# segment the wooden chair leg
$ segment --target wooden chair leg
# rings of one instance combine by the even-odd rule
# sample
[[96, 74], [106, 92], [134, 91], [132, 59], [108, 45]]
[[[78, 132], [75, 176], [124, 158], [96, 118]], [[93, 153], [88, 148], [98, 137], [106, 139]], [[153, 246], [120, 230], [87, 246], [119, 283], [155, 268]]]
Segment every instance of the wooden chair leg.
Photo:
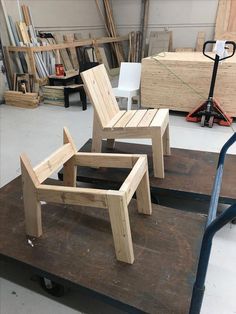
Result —
[[77, 168], [72, 161], [72, 159], [71, 157], [63, 166], [63, 184], [66, 186], [76, 187], [77, 169]]
[[25, 155], [21, 155], [20, 160], [21, 158], [21, 170], [22, 174], [23, 194], [24, 205], [25, 217], [25, 224], [26, 234], [34, 237], [38, 237], [42, 235], [42, 227], [41, 208], [41, 204], [37, 197], [37, 191], [36, 184], [40, 184], [38, 180], [29, 161]]
[[163, 136], [164, 155], [171, 155], [170, 143], [169, 130], [169, 123], [166, 128], [165, 132]]
[[132, 97], [130, 96], [128, 97], [127, 106], [127, 110], [131, 110], [132, 106]]
[[115, 144], [115, 139], [107, 139], [107, 147], [111, 149], [113, 149]]
[[155, 128], [155, 131], [153, 131], [152, 139], [152, 143], [153, 161], [153, 166], [154, 176], [160, 178], [164, 178], [164, 165], [163, 146], [163, 140], [161, 134], [161, 129], [159, 128]]
[[25, 218], [25, 222], [26, 234], [30, 236], [36, 237], [40, 237], [42, 234], [42, 228], [41, 209], [41, 205], [40, 201], [37, 200], [36, 195], [36, 191], [29, 187], [28, 186], [27, 191], [24, 191], [24, 204]]
[[93, 126], [93, 130], [92, 147], [92, 152], [95, 152], [100, 153], [102, 150], [102, 139], [100, 130], [100, 126], [98, 124], [98, 120], [95, 114], [94, 115]]
[[137, 202], [138, 212], [144, 214], [151, 215], [152, 213], [151, 199], [150, 192], [149, 177], [148, 170], [147, 170], [139, 184], [139, 185], [136, 191], [136, 196]]
[[119, 192], [112, 191], [107, 195], [109, 214], [110, 218], [114, 244], [116, 253], [116, 256], [119, 261], [125, 262], [131, 264], [134, 262], [134, 257], [130, 226], [129, 219], [128, 209], [126, 201], [124, 196]]
[[92, 152], [96, 152], [99, 153], [102, 151], [102, 139], [99, 135], [93, 134], [92, 145]]

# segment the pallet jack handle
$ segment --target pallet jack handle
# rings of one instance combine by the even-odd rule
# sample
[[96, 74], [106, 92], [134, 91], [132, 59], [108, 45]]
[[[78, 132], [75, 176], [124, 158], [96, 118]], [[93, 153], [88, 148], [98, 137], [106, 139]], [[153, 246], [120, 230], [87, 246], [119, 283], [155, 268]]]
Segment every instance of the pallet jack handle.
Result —
[[[206, 49], [208, 45], [216, 44], [216, 41], [206, 41], [203, 46], [203, 54], [210, 59], [214, 61], [215, 61], [217, 56], [219, 57], [218, 61], [222, 61], [226, 59], [231, 58], [235, 53], [236, 47], [236, 43], [233, 41], [226, 41], [225, 44], [226, 45], [232, 46], [233, 49], [231, 54], [225, 57], [221, 58], [216, 54], [216, 57], [214, 58], [206, 53]], [[225, 46], [225, 49], [229, 49], [229, 47]]]
[[186, 120], [192, 122], [197, 122], [201, 121], [201, 126], [207, 125], [212, 128], [214, 121], [221, 125], [228, 126], [232, 123], [233, 119], [224, 111], [219, 102], [214, 99], [214, 92], [217, 74], [219, 62], [232, 57], [235, 53], [236, 47], [236, 43], [233, 41], [225, 41], [224, 49], [229, 49], [229, 46], [232, 46], [232, 52], [228, 56], [222, 57], [216, 53], [214, 57], [206, 52], [208, 46], [217, 43], [217, 41], [206, 41], [203, 46], [203, 55], [210, 59], [214, 61], [213, 70], [211, 79], [210, 88], [207, 100], [202, 103], [196, 108], [195, 108], [187, 115]]
[[211, 250], [213, 238], [216, 232], [219, 231], [224, 225], [236, 218], [236, 203], [232, 205], [217, 217], [216, 216], [221, 185], [223, 173], [224, 162], [227, 151], [232, 144], [236, 143], [236, 133], [234, 133], [225, 144], [222, 148], [219, 157], [216, 175], [213, 187], [210, 204], [207, 223], [203, 237], [197, 271], [196, 278], [193, 288], [191, 303], [190, 307], [189, 314], [199, 314], [200, 312], [205, 290], [205, 281]]

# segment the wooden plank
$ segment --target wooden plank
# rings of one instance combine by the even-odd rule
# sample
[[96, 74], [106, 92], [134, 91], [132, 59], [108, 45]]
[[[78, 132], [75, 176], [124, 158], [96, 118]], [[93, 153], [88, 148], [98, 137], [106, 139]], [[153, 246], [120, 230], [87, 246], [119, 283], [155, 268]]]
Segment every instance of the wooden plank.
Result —
[[119, 128], [125, 128], [128, 123], [135, 114], [136, 114], [137, 110], [128, 110], [130, 111], [126, 111], [125, 113], [121, 118], [121, 119], [112, 127], [116, 129]]
[[162, 129], [162, 133], [166, 128], [167, 123], [168, 125], [169, 119], [169, 110], [167, 109], [159, 109], [152, 121], [150, 125], [150, 127], [158, 127]]
[[148, 127], [152, 121], [157, 112], [157, 109], [149, 109], [144, 116], [140, 122], [139, 121], [138, 127]]
[[23, 195], [24, 206], [25, 220], [25, 227], [27, 235], [39, 237], [42, 233], [41, 209], [41, 205], [36, 193], [36, 189], [39, 184], [38, 178], [37, 178], [29, 161], [25, 154], [20, 155], [21, 171], [22, 175]]
[[124, 192], [125, 194], [127, 204], [129, 204], [129, 203], [132, 198], [144, 175], [147, 170], [147, 160], [146, 156], [141, 156], [136, 162], [133, 167], [131, 171], [120, 188], [119, 191]]
[[17, 22], [17, 25], [20, 32], [21, 38], [24, 44], [28, 44], [30, 43], [30, 39], [28, 33], [26, 25], [24, 22]]
[[[35, 52], [48, 51], [61, 49], [65, 49], [73, 47], [79, 47], [83, 46], [92, 45], [93, 41], [92, 39], [83, 39], [83, 40], [72, 42], [74, 43], [49, 44], [51, 45], [45, 46], [32, 47], [32, 50]], [[95, 38], [98, 45], [99, 44], [110, 43], [115, 42], [124, 41], [128, 40], [128, 35], [124, 35], [126, 36], [110, 37], [105, 37]], [[9, 51], [12, 52], [16, 51], [16, 52], [20, 51], [25, 52], [29, 50], [29, 47], [21, 47], [9, 46]]]
[[[79, 69], [79, 64], [77, 54], [75, 47], [72, 47], [67, 50], [69, 50], [71, 62], [74, 69]], [[74, 41], [74, 35], [72, 34], [66, 34], [65, 33], [64, 38], [65, 43], [73, 43]]]
[[[60, 55], [62, 59], [66, 70], [72, 70], [73, 68], [73, 66], [70, 60], [67, 52], [66, 49], [60, 49]], [[53, 36], [57, 44], [63, 43], [63, 35], [57, 32], [56, 34], [55, 32]]]
[[227, 39], [226, 37], [225, 39], [225, 34], [227, 37], [229, 20], [230, 15], [231, 5], [231, 0], [219, 0], [218, 5], [216, 20], [215, 33], [215, 39], [218, 40]]
[[[73, 157], [71, 157], [63, 166], [64, 171], [64, 175], [63, 182], [65, 186], [70, 186], [75, 187], [76, 185], [76, 178], [77, 168], [74, 163], [73, 161]], [[76, 146], [67, 128], [64, 127], [63, 130], [63, 144], [70, 144], [72, 147], [75, 155], [77, 152]]]
[[108, 191], [107, 196], [107, 200], [108, 204], [109, 214], [113, 236], [113, 238], [116, 254], [117, 260], [132, 264], [134, 261], [134, 257], [132, 240], [130, 228], [128, 208], [123, 196], [121, 192]]
[[90, 206], [100, 208], [107, 208], [106, 191], [99, 189], [80, 188], [74, 187], [66, 187], [62, 186], [50, 185], [41, 184], [41, 185], [37, 187], [37, 195], [38, 199], [48, 202], [63, 204]]
[[230, 12], [228, 24], [227, 30], [230, 32], [236, 32], [236, 2], [231, 0]]
[[149, 0], [142, 0], [141, 15], [141, 31], [142, 35], [141, 48], [141, 58], [144, 58], [146, 45], [146, 41], [147, 33], [148, 24], [149, 6]]
[[113, 128], [113, 127], [122, 117], [126, 112], [126, 110], [120, 110], [109, 122], [106, 126], [105, 128]]
[[77, 166], [101, 167], [130, 168], [132, 168], [133, 164], [133, 155], [121, 154], [116, 154], [88, 153], [83, 153], [79, 152], [73, 156], [73, 160], [74, 164], [79, 165]]
[[203, 46], [205, 41], [206, 33], [204, 32], [198, 32], [196, 43], [196, 46], [195, 51], [199, 51], [202, 52], [203, 50]]
[[47, 178], [66, 162], [68, 160], [74, 155], [74, 150], [71, 144], [69, 143], [64, 145], [57, 150], [42, 162], [34, 168], [35, 173], [40, 183], [44, 182], [46, 178]]
[[[213, 66], [213, 62], [204, 56], [200, 52], [184, 53], [167, 52], [164, 56], [155, 58], [146, 58], [142, 60], [141, 89], [141, 102], [143, 107], [152, 108], [167, 108], [179, 111], [189, 112], [206, 100], [208, 96]], [[236, 109], [234, 103], [236, 96], [236, 55], [222, 63], [218, 70], [215, 88], [215, 98], [219, 100], [227, 114], [236, 117]]]
[[147, 110], [137, 110], [137, 111], [134, 116], [131, 117], [133, 118], [131, 118], [126, 126], [126, 128], [130, 128], [137, 127], [140, 122], [144, 116], [146, 114]]

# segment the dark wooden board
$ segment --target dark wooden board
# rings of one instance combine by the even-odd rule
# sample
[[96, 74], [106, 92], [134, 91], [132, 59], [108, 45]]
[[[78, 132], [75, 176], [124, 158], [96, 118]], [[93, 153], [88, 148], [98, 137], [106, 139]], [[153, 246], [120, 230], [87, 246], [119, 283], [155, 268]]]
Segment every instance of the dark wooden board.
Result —
[[[75, 206], [66, 206], [54, 204], [43, 205], [43, 235], [38, 239], [33, 239], [34, 248], [30, 246], [27, 241], [24, 230], [24, 221], [21, 185], [21, 178], [19, 177], [1, 189], [0, 194], [1, 209], [0, 214], [0, 255], [28, 265], [47, 273], [98, 293], [148, 313], [177, 314], [188, 312], [189, 305], [201, 240], [205, 222], [205, 217], [199, 214], [186, 212], [156, 205], [153, 205], [153, 216], [138, 215], [135, 200], [132, 201], [129, 207], [130, 220], [134, 247], [135, 261], [133, 265], [117, 262], [115, 257], [112, 236], [107, 210]], [[51, 179], [53, 183], [58, 182]]]
[[[151, 187], [171, 191], [182, 192], [209, 196], [211, 193], [218, 160], [218, 154], [209, 152], [198, 151], [172, 148], [171, 152], [171, 156], [165, 156], [165, 179], [159, 179], [153, 177], [151, 150], [151, 145], [132, 144], [128, 143], [116, 142], [114, 150], [107, 148], [105, 140], [103, 142], [102, 152], [127, 153], [139, 153], [148, 155], [150, 183]], [[119, 183], [123, 182], [129, 171], [126, 169], [109, 169], [105, 168], [95, 169], [84, 167], [80, 167], [78, 170], [78, 181]], [[236, 200], [236, 155], [227, 155], [226, 158], [223, 177], [222, 186], [220, 195], [222, 200]], [[91, 139], [79, 150], [85, 152], [91, 151]], [[58, 177], [62, 178], [62, 173], [60, 173]]]

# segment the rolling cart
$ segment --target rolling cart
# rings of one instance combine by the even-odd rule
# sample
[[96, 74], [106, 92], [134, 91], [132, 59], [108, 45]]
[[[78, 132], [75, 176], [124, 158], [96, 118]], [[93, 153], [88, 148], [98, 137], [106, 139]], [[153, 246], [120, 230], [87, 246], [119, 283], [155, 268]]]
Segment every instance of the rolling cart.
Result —
[[[211, 247], [212, 239], [217, 231], [228, 222], [236, 218], [236, 204], [232, 205], [216, 218], [216, 214], [223, 171], [225, 157], [227, 150], [236, 140], [235, 133], [224, 146], [220, 154], [216, 177], [213, 190], [208, 218], [198, 212], [190, 212], [182, 205], [182, 210], [153, 204], [153, 214], [146, 219], [137, 214], [135, 200], [132, 200], [129, 211], [134, 247], [137, 258], [132, 266], [117, 262], [114, 256], [113, 245], [108, 213], [104, 210], [80, 206], [47, 203], [43, 205], [44, 234], [41, 238], [31, 239], [31, 245], [25, 235], [21, 179], [19, 176], [0, 190], [0, 201], [1, 205], [0, 218], [0, 258], [10, 263], [16, 263], [20, 267], [24, 265], [42, 278], [42, 285], [54, 295], [63, 295], [63, 287], [77, 287], [92, 297], [98, 298], [128, 313], [172, 313], [179, 314], [184, 313], [199, 314], [204, 293], [204, 285]], [[50, 179], [49, 184], [60, 184], [59, 181]]]

